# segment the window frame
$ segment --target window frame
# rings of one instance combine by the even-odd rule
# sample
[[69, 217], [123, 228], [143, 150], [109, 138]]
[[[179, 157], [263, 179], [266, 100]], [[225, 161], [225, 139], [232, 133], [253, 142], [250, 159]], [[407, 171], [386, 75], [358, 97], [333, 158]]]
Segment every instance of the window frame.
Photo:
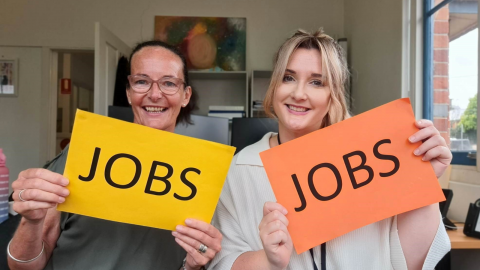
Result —
[[[424, 7], [423, 11], [424, 16], [423, 39], [423, 64], [424, 62], [423, 71], [423, 107], [422, 111], [424, 119], [433, 120], [433, 106], [434, 102], [433, 97], [433, 80], [434, 74], [433, 65], [434, 67], [433, 58], [433, 52], [434, 50], [433, 45], [434, 29], [433, 31], [434, 24], [433, 20], [434, 14], [446, 5], [454, 0], [444, 0], [435, 6], [433, 0], [424, 0]], [[477, 166], [477, 170], [480, 171], [480, 162], [476, 162], [480, 157], [480, 151], [452, 151], [453, 158], [451, 164], [456, 165]], [[477, 146], [480, 139], [480, 132], [478, 132], [478, 128], [480, 125], [480, 111], [477, 106]], [[480, 81], [477, 87], [477, 104], [480, 103]], [[480, 80], [480, 68], [478, 68], [479, 75], [476, 77]], [[479, 55], [479, 65], [480, 67], [480, 52]], [[480, 8], [480, 0], [478, 0], [479, 6]], [[480, 50], [480, 44], [479, 47], [479, 52]]]

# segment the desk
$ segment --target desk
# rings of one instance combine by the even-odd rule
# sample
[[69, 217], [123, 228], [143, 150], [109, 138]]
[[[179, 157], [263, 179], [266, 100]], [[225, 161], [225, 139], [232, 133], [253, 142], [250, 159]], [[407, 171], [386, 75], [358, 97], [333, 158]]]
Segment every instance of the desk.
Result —
[[463, 232], [464, 224], [462, 223], [455, 223], [456, 227], [457, 225], [457, 230], [447, 230], [448, 235], [450, 239], [452, 249], [480, 249], [480, 239], [475, 238], [466, 236]]

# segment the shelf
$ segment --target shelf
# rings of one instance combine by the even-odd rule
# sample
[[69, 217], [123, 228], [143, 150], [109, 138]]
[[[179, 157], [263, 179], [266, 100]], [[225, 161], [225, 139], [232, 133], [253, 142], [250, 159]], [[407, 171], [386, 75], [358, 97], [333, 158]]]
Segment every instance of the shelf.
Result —
[[[190, 84], [194, 90], [198, 93], [198, 99], [197, 103], [198, 109], [193, 112], [202, 115], [207, 115], [209, 111], [209, 106], [213, 105], [222, 106], [244, 106], [246, 109], [248, 105], [247, 97], [248, 97], [247, 71], [230, 72], [189, 71], [190, 80]], [[248, 115], [249, 111], [245, 110], [246, 115]]]
[[269, 86], [272, 74], [272, 71], [264, 70], [254, 70], [251, 75], [250, 86], [249, 105], [250, 117], [265, 117], [264, 108], [253, 108], [253, 101], [258, 100], [264, 100], [267, 91]]
[[220, 72], [206, 71], [189, 71], [189, 74], [190, 80], [199, 80], [197, 79], [206, 80], [221, 80], [230, 79], [228, 80], [235, 79], [241, 79], [245, 80], [247, 75], [247, 71], [224, 71]]
[[265, 78], [270, 79], [272, 75], [272, 71], [262, 70], [254, 70], [253, 72], [253, 76], [256, 78]]

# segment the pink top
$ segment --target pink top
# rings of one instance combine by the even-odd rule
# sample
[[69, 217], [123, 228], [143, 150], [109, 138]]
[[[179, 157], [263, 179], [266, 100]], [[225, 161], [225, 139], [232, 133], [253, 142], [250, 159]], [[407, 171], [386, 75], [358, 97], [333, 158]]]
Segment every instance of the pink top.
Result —
[[6, 157], [3, 152], [3, 150], [4, 149], [0, 148], [0, 167], [5, 167], [6, 163]]

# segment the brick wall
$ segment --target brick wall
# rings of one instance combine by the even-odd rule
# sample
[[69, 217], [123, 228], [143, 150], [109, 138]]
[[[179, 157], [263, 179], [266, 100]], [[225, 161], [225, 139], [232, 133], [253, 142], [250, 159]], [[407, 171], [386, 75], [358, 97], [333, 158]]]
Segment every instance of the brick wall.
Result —
[[[433, 73], [434, 77], [433, 82], [434, 93], [433, 94], [434, 98], [433, 113], [435, 127], [438, 129], [447, 142], [447, 144], [450, 144], [449, 133], [450, 126], [449, 115], [450, 104], [449, 95], [449, 81], [448, 76], [449, 54], [449, 9], [447, 4], [446, 6], [438, 11], [434, 15], [434, 38], [433, 42], [434, 48], [433, 62], [434, 60]], [[443, 1], [441, 0], [435, 0], [435, 5]]]

